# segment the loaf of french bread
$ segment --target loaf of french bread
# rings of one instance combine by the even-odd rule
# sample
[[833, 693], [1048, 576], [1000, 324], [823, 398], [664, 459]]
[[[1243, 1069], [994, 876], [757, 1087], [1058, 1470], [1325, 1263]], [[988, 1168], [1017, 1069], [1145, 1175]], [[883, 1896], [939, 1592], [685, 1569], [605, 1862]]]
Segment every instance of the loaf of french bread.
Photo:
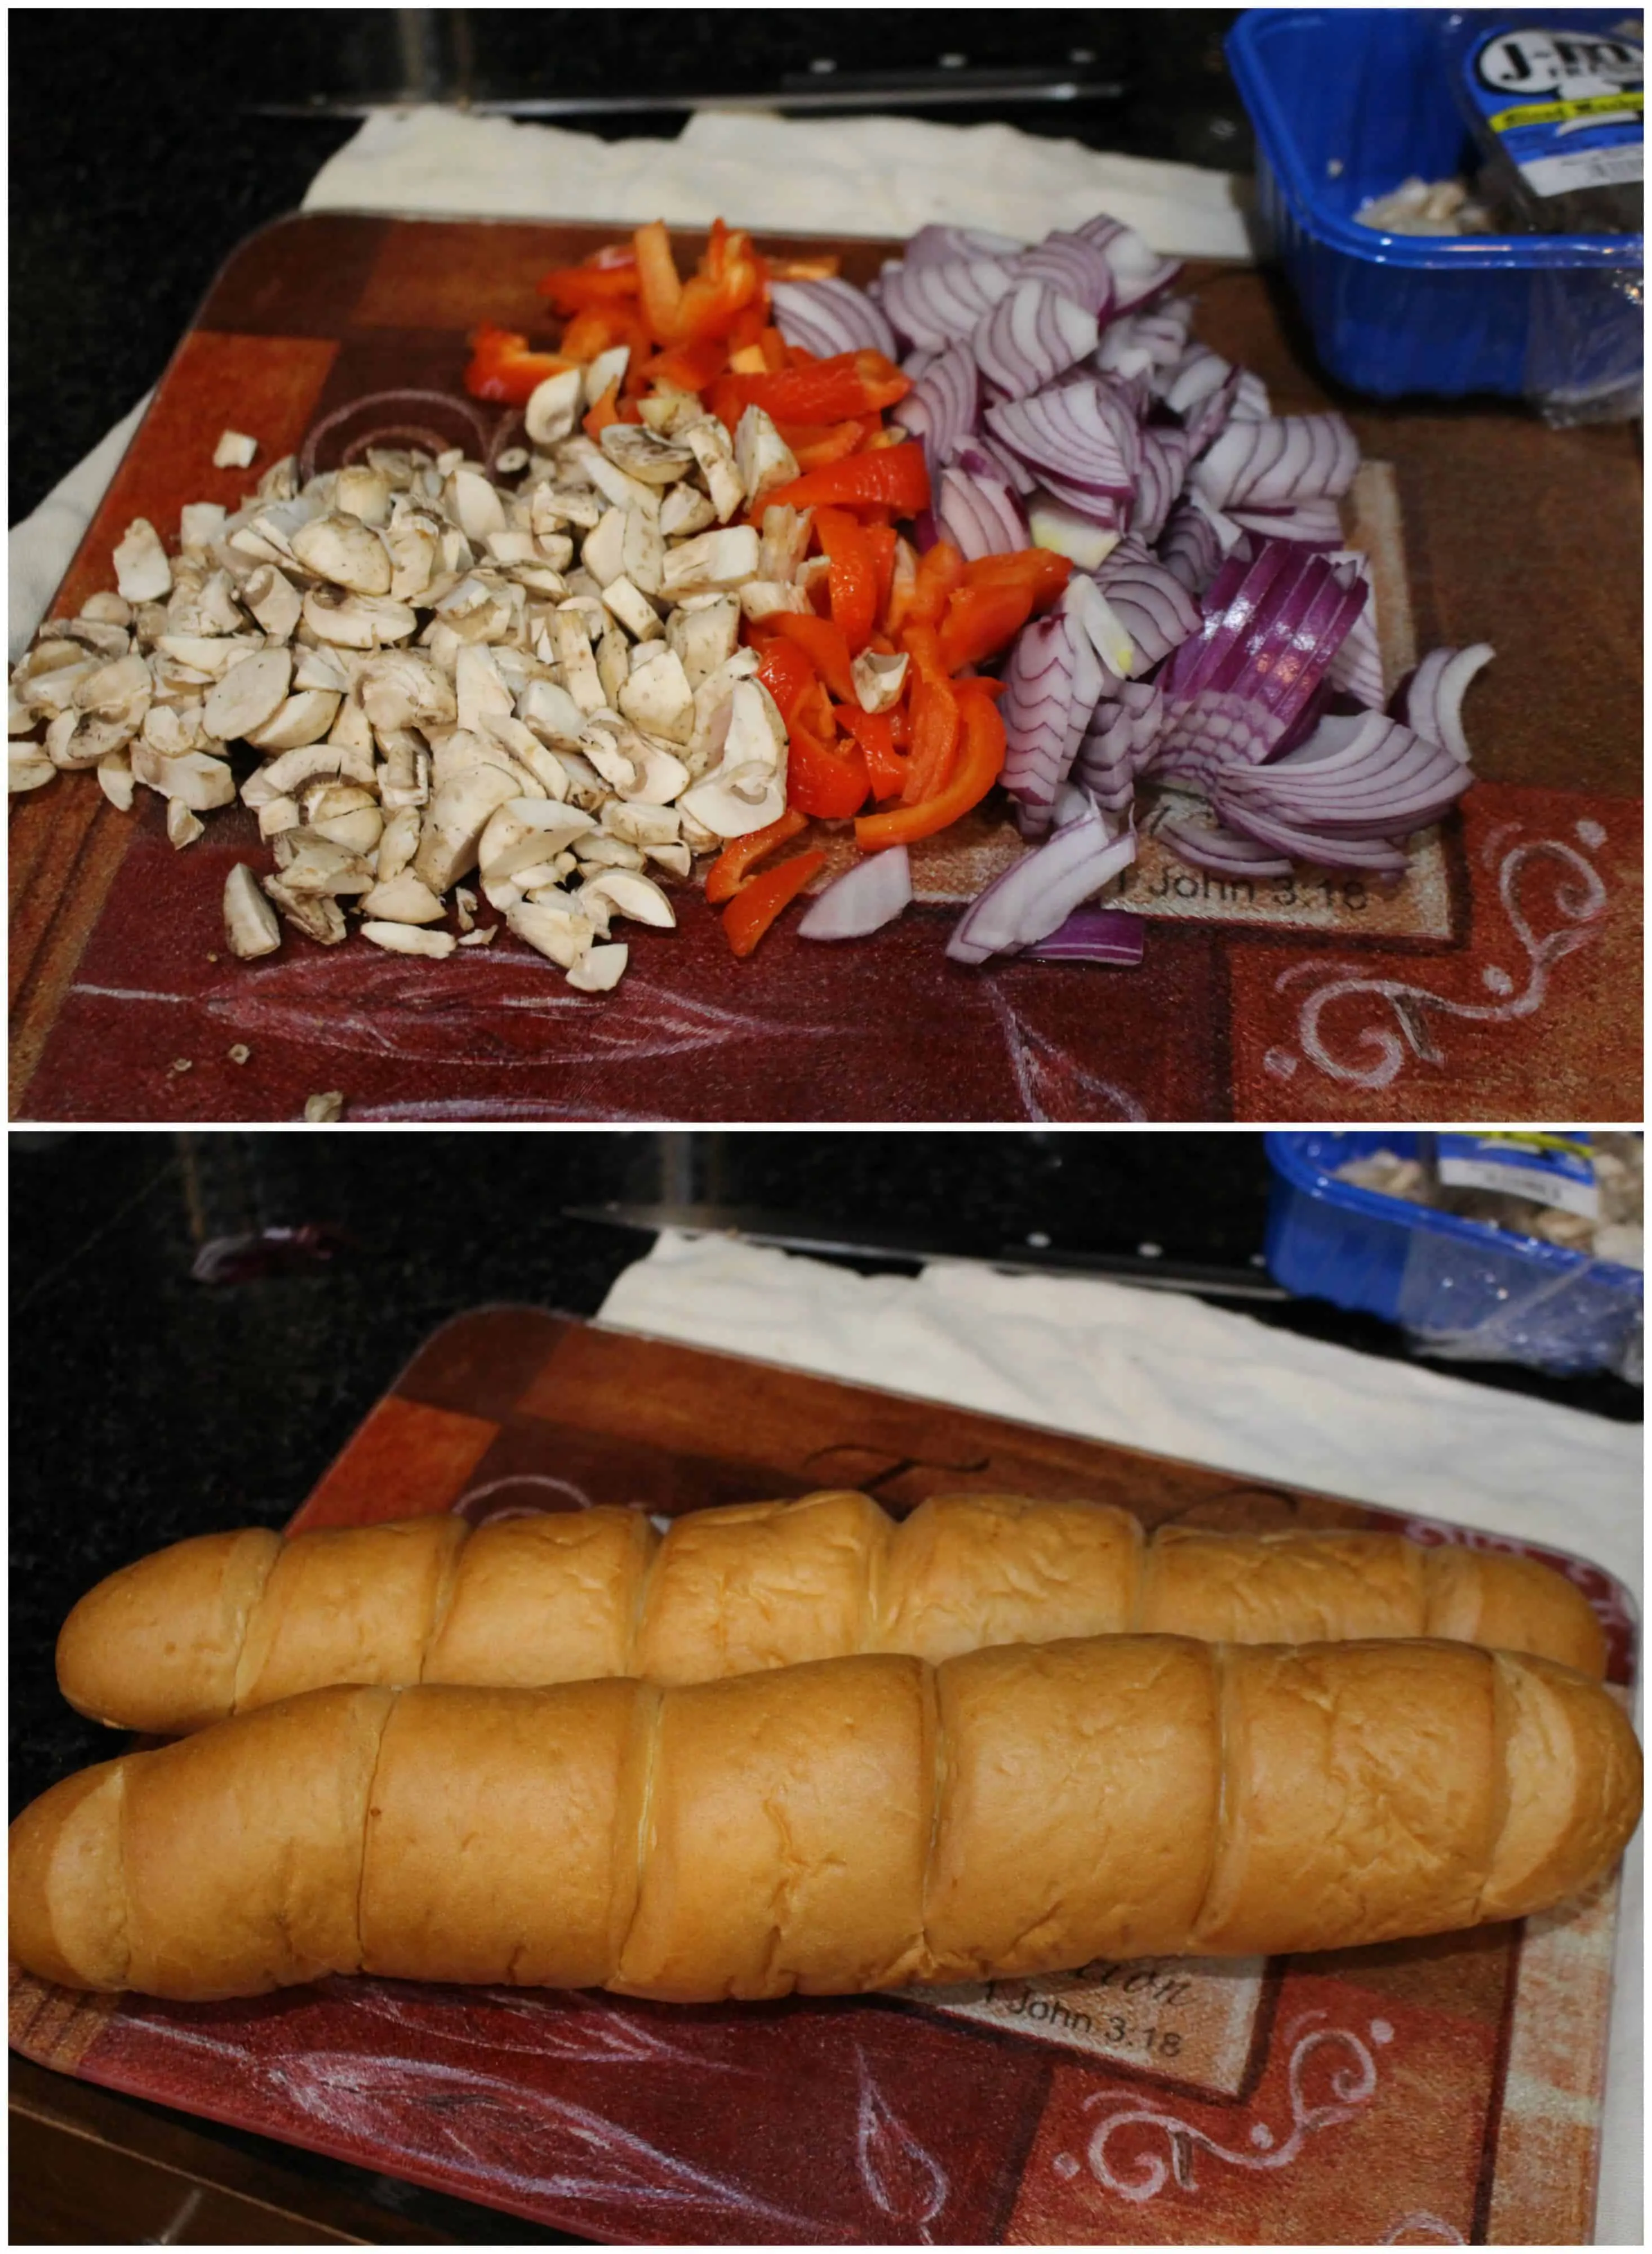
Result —
[[355, 1970], [424, 1980], [589, 1985], [682, 2003], [836, 1993], [1073, 1968], [1097, 1956], [1321, 1950], [1466, 1927], [1556, 1905], [1608, 1871], [1636, 1824], [1641, 1751], [1613, 1696], [1572, 1670], [1457, 1643], [1406, 1640], [1254, 1648], [1164, 1636], [1119, 1636], [977, 1650], [938, 1666], [898, 1654], [844, 1657], [675, 1689], [620, 1677], [540, 1689], [337, 1687], [310, 1691], [65, 1780], [19, 1816], [10, 1835], [10, 1946], [24, 1970], [62, 1984], [200, 1999], [239, 1996]]
[[1534, 1653], [1599, 1676], [1605, 1668], [1603, 1634], [1581, 1592], [1548, 1567], [1520, 1556], [1351, 1530], [1236, 1535], [1171, 1524], [1146, 1539], [1134, 1516], [1110, 1507], [981, 1494], [933, 1497], [897, 1525], [865, 1494], [828, 1491], [790, 1502], [733, 1505], [685, 1514], [662, 1539], [642, 1510], [608, 1507], [471, 1527], [449, 1515], [281, 1538], [263, 1529], [194, 1537], [136, 1562], [101, 1582], [73, 1608], [57, 1645], [60, 1687], [79, 1711], [118, 1726], [173, 1735], [323, 1684], [529, 1686], [629, 1675], [672, 1686], [830, 1657], [895, 1652], [935, 1662], [981, 1647], [1108, 1634], [1163, 1633], [1244, 1642], [1424, 1635]]

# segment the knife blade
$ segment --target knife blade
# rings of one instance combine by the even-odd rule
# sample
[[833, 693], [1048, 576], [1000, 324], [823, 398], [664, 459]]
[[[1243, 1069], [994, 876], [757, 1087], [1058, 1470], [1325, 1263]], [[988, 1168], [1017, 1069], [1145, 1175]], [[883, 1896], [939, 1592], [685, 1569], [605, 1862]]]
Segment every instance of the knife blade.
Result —
[[964, 1253], [900, 1231], [856, 1236], [832, 1231], [811, 1218], [756, 1207], [684, 1202], [615, 1202], [563, 1208], [564, 1217], [653, 1234], [669, 1229], [691, 1236], [714, 1236], [802, 1253], [930, 1264], [982, 1266], [1009, 1273], [1095, 1276], [1145, 1289], [1177, 1291], [1206, 1297], [1283, 1302], [1292, 1295], [1258, 1271], [1140, 1255], [1124, 1255], [1026, 1243], [982, 1253]]

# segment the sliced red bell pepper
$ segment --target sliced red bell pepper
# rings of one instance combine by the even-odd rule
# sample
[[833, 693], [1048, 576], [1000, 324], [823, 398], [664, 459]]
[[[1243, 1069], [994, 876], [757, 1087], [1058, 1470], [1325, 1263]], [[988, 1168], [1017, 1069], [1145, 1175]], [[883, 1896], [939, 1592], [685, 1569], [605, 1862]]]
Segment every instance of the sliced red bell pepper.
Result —
[[844, 458], [859, 449], [862, 443], [861, 424], [851, 419], [834, 424], [788, 424], [778, 425], [780, 434], [796, 458], [801, 471], [805, 472]]
[[909, 685], [924, 677], [944, 683], [950, 678], [941, 660], [938, 631], [934, 627], [914, 621], [903, 627], [899, 640], [912, 661]]
[[541, 382], [575, 365], [571, 360], [556, 353], [530, 351], [526, 336], [486, 325], [471, 335], [472, 356], [464, 374], [465, 388], [473, 396], [524, 405]]
[[634, 253], [627, 244], [622, 259], [599, 265], [588, 262], [576, 267], [556, 270], [542, 276], [536, 288], [563, 314], [571, 316], [585, 309], [629, 299], [634, 305], [640, 287]]
[[620, 343], [634, 346], [642, 340], [646, 350], [646, 332], [634, 301], [592, 307], [578, 312], [566, 326], [558, 347], [564, 358], [584, 363]]
[[908, 773], [906, 759], [895, 748], [893, 718], [890, 712], [867, 713], [856, 703], [834, 707], [835, 716], [842, 728], [855, 738], [864, 753], [873, 797], [881, 800], [903, 794]]
[[780, 614], [755, 624], [750, 633], [762, 650], [758, 676], [774, 700], [788, 728], [818, 681], [814, 665], [800, 640], [782, 635], [778, 629], [778, 617], [788, 614]]
[[[898, 537], [892, 526], [886, 524], [867, 524], [864, 528], [866, 540], [873, 554], [878, 574], [875, 617], [880, 620], [886, 614], [895, 564]], [[869, 634], [868, 647], [878, 638]]]
[[974, 684], [961, 684], [956, 698], [962, 713], [962, 739], [952, 779], [939, 794], [921, 802], [858, 818], [856, 823], [856, 842], [864, 850], [876, 850], [899, 844], [908, 844], [946, 829], [984, 799], [1002, 772], [1005, 750], [1004, 725], [990, 697], [976, 693]]
[[1000, 652], [1026, 622], [1032, 612], [1034, 591], [1030, 584], [1004, 581], [960, 584], [949, 597], [940, 630], [940, 658], [948, 673], [952, 676]]
[[813, 669], [836, 696], [847, 702], [855, 700], [850, 650], [841, 628], [833, 620], [802, 613], [781, 612], [774, 614], [774, 624], [780, 636], [795, 644], [805, 653]]
[[653, 334], [662, 343], [676, 342], [683, 287], [676, 268], [667, 228], [662, 220], [639, 228], [633, 237], [641, 306]]
[[912, 388], [912, 381], [881, 353], [864, 349], [818, 360], [807, 368], [789, 369], [772, 375], [755, 394], [755, 402], [776, 421], [830, 422], [875, 414], [901, 400]]
[[1004, 554], [994, 554], [971, 562], [965, 565], [964, 578], [970, 585], [1025, 584], [1031, 590], [1032, 610], [1041, 610], [1058, 598], [1068, 584], [1073, 567], [1069, 559], [1046, 550], [1028, 549]]
[[611, 383], [582, 418], [582, 426], [586, 435], [594, 440], [598, 438], [602, 430], [620, 420], [618, 400], [619, 386], [617, 381]]
[[920, 560], [917, 579], [906, 614], [906, 622], [938, 627], [953, 591], [965, 582], [964, 557], [952, 542], [942, 539], [930, 547]]
[[929, 506], [931, 490], [922, 448], [909, 441], [889, 448], [862, 452], [808, 473], [765, 495], [765, 506], [789, 505], [799, 508], [815, 505], [889, 508], [900, 516], [915, 516]]
[[708, 870], [705, 888], [706, 900], [715, 905], [729, 900], [750, 880], [750, 872], [760, 860], [798, 836], [808, 827], [808, 816], [790, 808], [774, 822], [730, 842]]
[[830, 819], [844, 819], [858, 814], [865, 803], [872, 788], [867, 761], [858, 742], [850, 738], [844, 753], [830, 750], [799, 722], [788, 728], [787, 794], [788, 806], [806, 815]]
[[840, 629], [851, 657], [864, 649], [876, 620], [879, 561], [865, 532], [848, 512], [822, 506], [816, 514], [815, 530], [822, 550], [830, 558], [829, 585], [832, 619]]
[[921, 672], [911, 692], [913, 721], [911, 755], [902, 801], [909, 805], [920, 802], [941, 793], [949, 781], [958, 752], [962, 720], [952, 683], [940, 676]]
[[753, 878], [732, 899], [723, 913], [723, 925], [736, 957], [748, 956], [776, 918], [825, 865], [826, 854], [817, 850], [800, 854]]
[[779, 374], [788, 367], [788, 348], [782, 332], [772, 324], [766, 323], [760, 334], [759, 340], [769, 372]]
[[699, 394], [723, 373], [726, 359], [726, 349], [720, 340], [714, 340], [699, 345], [670, 346], [657, 354], [633, 362], [648, 385]]

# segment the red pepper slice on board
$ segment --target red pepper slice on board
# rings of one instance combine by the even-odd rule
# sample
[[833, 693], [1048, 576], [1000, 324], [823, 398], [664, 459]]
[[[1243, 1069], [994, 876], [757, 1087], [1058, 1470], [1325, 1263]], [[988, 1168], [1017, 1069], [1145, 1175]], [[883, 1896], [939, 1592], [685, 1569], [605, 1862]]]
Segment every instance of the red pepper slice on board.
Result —
[[1005, 747], [1004, 725], [990, 698], [975, 692], [975, 684], [960, 684], [957, 699], [963, 714], [962, 744], [952, 779], [942, 793], [920, 803], [860, 817], [856, 823], [856, 843], [867, 851], [912, 842], [942, 830], [981, 802], [1002, 773]]
[[819, 850], [802, 853], [754, 878], [729, 902], [723, 914], [724, 928], [736, 957], [747, 957], [778, 916], [825, 865], [826, 855]]
[[709, 902], [718, 904], [732, 899], [750, 879], [750, 872], [760, 860], [802, 832], [808, 826], [808, 816], [790, 808], [774, 822], [730, 842], [707, 872], [705, 892]]

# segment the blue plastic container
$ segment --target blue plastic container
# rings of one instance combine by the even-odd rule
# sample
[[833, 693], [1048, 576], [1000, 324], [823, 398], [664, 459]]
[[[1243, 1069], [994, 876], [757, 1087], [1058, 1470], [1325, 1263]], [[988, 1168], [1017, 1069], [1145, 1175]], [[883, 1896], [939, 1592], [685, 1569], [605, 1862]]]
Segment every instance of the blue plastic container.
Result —
[[1357, 224], [1355, 208], [1415, 174], [1429, 180], [1474, 173], [1478, 155], [1452, 97], [1440, 40], [1445, 10], [1423, 9], [1249, 10], [1228, 35], [1227, 54], [1256, 132], [1258, 207], [1268, 245], [1290, 275], [1325, 368], [1352, 388], [1382, 397], [1488, 392], [1544, 401], [1558, 415], [1611, 394], [1632, 394], [1642, 372], [1642, 235], [1538, 234], [1437, 238], [1389, 234]]
[[1384, 1130], [1272, 1132], [1264, 1138], [1275, 1172], [1265, 1245], [1268, 1269], [1291, 1292], [1382, 1316], [1466, 1359], [1512, 1360], [1564, 1375], [1611, 1367], [1629, 1375], [1637, 1369], [1644, 1281], [1640, 1271], [1335, 1180], [1335, 1167], [1384, 1149], [1404, 1158], [1417, 1155], [1418, 1133]]

